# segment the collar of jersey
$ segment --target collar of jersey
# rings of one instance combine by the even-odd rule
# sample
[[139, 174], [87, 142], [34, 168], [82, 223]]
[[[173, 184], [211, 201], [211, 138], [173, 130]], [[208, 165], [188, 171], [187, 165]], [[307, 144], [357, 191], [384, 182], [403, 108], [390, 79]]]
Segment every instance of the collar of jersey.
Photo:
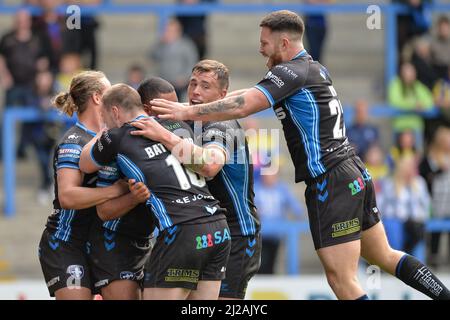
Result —
[[150, 116], [140, 115], [139, 116], [128, 122], [132, 122], [137, 121], [141, 119], [148, 118], [150, 118]]
[[304, 48], [303, 50], [299, 52], [296, 56], [295, 56], [290, 60], [294, 60], [307, 54], [307, 52]]
[[93, 131], [88, 129], [81, 123], [77, 121], [76, 126], [77, 126], [85, 131], [89, 134], [95, 137], [96, 135], [97, 134]]

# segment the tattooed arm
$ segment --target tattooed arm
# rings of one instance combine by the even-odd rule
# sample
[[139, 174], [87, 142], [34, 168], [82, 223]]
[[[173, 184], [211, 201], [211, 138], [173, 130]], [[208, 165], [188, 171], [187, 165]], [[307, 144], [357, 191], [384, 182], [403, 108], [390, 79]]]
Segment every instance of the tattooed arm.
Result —
[[219, 121], [242, 118], [254, 113], [261, 111], [270, 107], [270, 103], [265, 96], [259, 89], [252, 88], [244, 93], [236, 96], [227, 97], [221, 100], [209, 103], [192, 106], [188, 108], [183, 107], [181, 104], [172, 102], [166, 100], [156, 99], [151, 101], [152, 111], [159, 115], [161, 119], [184, 120]]

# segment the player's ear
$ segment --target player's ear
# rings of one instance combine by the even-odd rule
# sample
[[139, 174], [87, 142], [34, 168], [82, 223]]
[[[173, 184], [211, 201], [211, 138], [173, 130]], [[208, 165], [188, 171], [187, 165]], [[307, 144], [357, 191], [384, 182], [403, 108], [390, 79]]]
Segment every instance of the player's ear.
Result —
[[96, 92], [94, 92], [92, 96], [92, 98], [95, 104], [100, 105], [102, 102], [102, 95]]
[[149, 104], [145, 103], [144, 102], [143, 107], [144, 111], [149, 115], [151, 115], [151, 108]]
[[111, 111], [114, 117], [114, 119], [118, 119], [119, 115], [119, 108], [116, 106], [112, 106], [111, 109]]
[[289, 38], [287, 36], [283, 36], [281, 39], [281, 46], [283, 50], [287, 50], [289, 48], [290, 42]]
[[225, 88], [221, 89], [221, 94], [220, 98], [223, 99], [227, 94], [227, 90], [228, 89]]

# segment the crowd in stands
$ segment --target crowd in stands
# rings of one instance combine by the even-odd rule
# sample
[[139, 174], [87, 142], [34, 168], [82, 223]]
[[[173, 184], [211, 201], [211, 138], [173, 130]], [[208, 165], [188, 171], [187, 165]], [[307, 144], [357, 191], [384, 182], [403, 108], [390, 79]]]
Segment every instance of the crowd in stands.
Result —
[[[386, 99], [389, 106], [405, 113], [392, 118], [392, 145], [383, 149], [379, 129], [369, 121], [367, 104], [363, 99], [354, 103], [355, 113], [354, 122], [348, 129], [349, 140], [355, 147], [359, 156], [364, 160], [375, 183], [379, 208], [382, 213], [389, 240], [393, 247], [411, 253], [419, 254], [415, 250], [426, 241], [427, 257], [431, 265], [437, 266], [450, 261], [450, 246], [448, 248], [447, 260], [443, 260], [439, 253], [441, 233], [425, 233], [425, 221], [430, 218], [450, 219], [450, 193], [450, 68], [450, 21], [447, 15], [438, 15], [433, 21], [427, 11], [427, 7], [432, 1], [420, 0], [394, 0], [393, 3], [401, 3], [409, 7], [408, 13], [399, 15], [397, 20], [399, 57], [398, 74], [388, 85]], [[439, 112], [437, 117], [427, 117], [422, 113], [437, 108]], [[450, 245], [450, 234], [448, 240]]]

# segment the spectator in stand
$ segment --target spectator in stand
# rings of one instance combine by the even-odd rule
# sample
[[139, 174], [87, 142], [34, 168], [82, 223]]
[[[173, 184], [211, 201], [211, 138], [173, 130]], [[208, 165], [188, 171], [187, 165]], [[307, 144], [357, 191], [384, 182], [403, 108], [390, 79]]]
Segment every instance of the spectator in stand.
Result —
[[33, 17], [33, 22], [32, 29], [35, 34], [40, 37], [44, 47], [46, 55], [49, 59], [50, 69], [55, 75], [58, 71], [61, 55], [65, 52], [64, 45], [67, 41], [65, 39], [67, 35], [66, 18], [62, 15], [58, 14], [57, 7], [62, 4], [62, 0], [39, 0], [38, 3], [43, 10], [41, 15]]
[[355, 110], [354, 123], [348, 128], [347, 133], [348, 138], [350, 142], [355, 148], [358, 155], [363, 160], [368, 149], [374, 144], [378, 143], [379, 139], [379, 133], [378, 128], [368, 123], [368, 109], [369, 107], [367, 101], [360, 99], [355, 102]]
[[[394, 79], [392, 81], [389, 85], [388, 92], [388, 100], [390, 105], [400, 111], [420, 112], [432, 109], [434, 103], [432, 93], [424, 84], [417, 80], [416, 75], [416, 71], [414, 67], [411, 63], [406, 62], [401, 64], [400, 69], [400, 75]], [[397, 134], [406, 130], [413, 130], [416, 137], [416, 145], [421, 151], [423, 143], [424, 123], [422, 116], [418, 114], [413, 114], [409, 115], [398, 115], [393, 121], [394, 132]]]
[[435, 34], [431, 41], [431, 54], [433, 59], [433, 63], [438, 74], [442, 78], [447, 77], [448, 69], [450, 65], [450, 19], [446, 16], [440, 16], [437, 23], [437, 29]]
[[[207, 30], [206, 26], [207, 22], [207, 15], [197, 15], [191, 16], [183, 15], [181, 16], [177, 16], [177, 19], [180, 23], [183, 29], [183, 34], [192, 40], [196, 47], [198, 52], [199, 58], [201, 60], [205, 58], [207, 54]], [[194, 5], [199, 4], [214, 3], [218, 0], [177, 0], [178, 3], [182, 5]]]
[[261, 265], [259, 271], [260, 274], [273, 274], [276, 261], [280, 245], [280, 240], [283, 236], [283, 234], [276, 235], [264, 233], [264, 225], [268, 225], [275, 224], [281, 220], [290, 219], [289, 213], [293, 214], [296, 219], [300, 219], [303, 215], [303, 208], [292, 193], [287, 185], [279, 180], [278, 174], [262, 175], [260, 181], [255, 184], [255, 200], [261, 220], [262, 230], [262, 250]]
[[48, 62], [44, 55], [43, 47], [39, 38], [33, 35], [31, 27], [31, 16], [29, 12], [24, 9], [17, 11], [15, 16], [14, 29], [3, 35], [0, 41], [0, 80], [6, 90], [5, 106], [30, 106], [32, 98], [32, 89], [35, 75], [38, 70], [44, 70], [47, 66]]
[[[305, 35], [307, 40], [308, 46], [308, 52], [314, 60], [321, 62], [322, 61], [323, 45], [326, 38], [327, 30], [327, 25], [326, 16], [323, 14], [309, 14], [304, 17], [305, 29]], [[313, 5], [316, 4], [325, 4], [330, 3], [335, 1], [331, 0], [307, 0], [306, 2]]]
[[390, 170], [394, 172], [397, 162], [403, 157], [408, 156], [415, 157], [418, 161], [419, 157], [417, 148], [416, 137], [414, 131], [410, 130], [405, 130], [395, 135], [395, 143], [391, 148], [388, 157], [388, 162]]
[[[2, 36], [0, 40], [0, 85], [6, 90], [5, 99], [5, 107], [20, 106], [32, 107], [33, 99], [33, 85], [35, 76], [38, 70], [44, 70], [48, 65], [48, 61], [45, 57], [42, 43], [40, 39], [32, 33], [31, 24], [31, 16], [29, 12], [23, 9], [16, 12], [14, 23], [14, 28]], [[17, 153], [19, 158], [24, 158], [26, 146], [29, 142], [30, 134], [29, 124], [25, 122], [22, 126]]]
[[137, 64], [133, 64], [128, 68], [126, 76], [126, 84], [127, 84], [137, 90], [137, 89], [141, 83], [145, 78], [145, 71], [143, 67], [141, 65]]
[[446, 77], [439, 80], [435, 85], [433, 89], [433, 94], [434, 98], [435, 106], [440, 109], [441, 115], [439, 119], [440, 124], [445, 126], [450, 127], [450, 65]]
[[[50, 163], [52, 150], [56, 142], [60, 137], [63, 127], [62, 123], [50, 121], [39, 121], [37, 122], [30, 123], [31, 139], [30, 141], [36, 152], [38, 162], [41, 175], [41, 181], [37, 197], [38, 203], [42, 205], [46, 205], [50, 202], [52, 177], [50, 170]], [[34, 86], [34, 98], [35, 100], [33, 104], [43, 112], [46, 112], [50, 110], [52, 105], [51, 100], [55, 94], [54, 79], [53, 74], [49, 71], [41, 71], [36, 76]]]
[[[422, 160], [419, 167], [420, 173], [426, 180], [428, 189], [432, 198], [432, 218], [445, 219], [450, 219], [450, 129], [441, 125], [436, 132], [433, 140], [429, 147], [426, 155]], [[430, 242], [428, 246], [429, 252], [428, 256], [430, 264], [435, 267], [440, 264], [439, 257], [439, 252], [441, 232], [432, 232], [429, 238]], [[448, 241], [448, 252], [447, 259], [450, 260], [450, 233], [447, 233]]]
[[170, 82], [175, 88], [175, 90], [180, 101], [184, 101], [185, 99], [187, 87], [191, 75], [191, 71], [193, 67], [198, 60], [198, 55], [196, 47], [191, 40], [182, 36], [183, 31], [181, 25], [176, 19], [172, 18], [168, 23], [165, 30], [158, 43], [155, 43], [150, 53], [150, 57], [154, 65], [157, 66], [158, 71], [157, 74], [162, 78]]
[[61, 57], [59, 69], [60, 70], [56, 77], [56, 87], [58, 91], [62, 91], [69, 90], [71, 81], [74, 76], [84, 70], [82, 68], [81, 57], [78, 53], [69, 53], [65, 54]]
[[380, 209], [383, 214], [383, 221], [385, 225], [389, 241], [394, 248], [405, 251], [406, 253], [413, 254], [414, 250], [418, 244], [424, 240], [425, 222], [429, 215], [430, 205], [430, 199], [425, 180], [418, 173], [417, 163], [416, 158], [410, 155], [404, 155], [397, 160], [393, 177], [387, 179], [383, 182], [382, 191], [378, 196], [378, 204]]
[[[98, 62], [96, 32], [100, 24], [94, 16], [87, 16], [82, 14], [81, 19], [81, 28], [79, 29], [68, 30], [64, 45], [64, 53], [72, 52], [80, 54], [83, 58], [85, 52], [88, 56], [88, 61], [85, 65], [93, 70], [97, 69]], [[96, 5], [101, 4], [102, 0], [67, 0], [64, 2], [68, 5], [74, 4], [79, 5]]]
[[414, 44], [414, 48], [411, 60], [411, 62], [414, 66], [417, 72], [417, 79], [424, 84], [431, 90], [436, 82], [439, 78], [439, 76], [435, 70], [431, 54], [431, 47], [430, 40], [426, 37], [420, 37], [415, 40]]
[[376, 193], [380, 192], [381, 188], [381, 181], [388, 176], [389, 172], [389, 168], [385, 154], [379, 144], [372, 144], [368, 149], [365, 155], [364, 160], [366, 167], [372, 178], [375, 188]]
[[430, 28], [431, 24], [431, 20], [429, 14], [427, 10], [427, 5], [433, 1], [431, 0], [394, 0], [391, 2], [406, 5], [408, 8], [407, 13], [403, 13], [398, 15], [397, 20], [397, 36], [398, 52], [400, 53], [403, 51], [404, 45], [410, 41], [413, 37], [427, 33]]

